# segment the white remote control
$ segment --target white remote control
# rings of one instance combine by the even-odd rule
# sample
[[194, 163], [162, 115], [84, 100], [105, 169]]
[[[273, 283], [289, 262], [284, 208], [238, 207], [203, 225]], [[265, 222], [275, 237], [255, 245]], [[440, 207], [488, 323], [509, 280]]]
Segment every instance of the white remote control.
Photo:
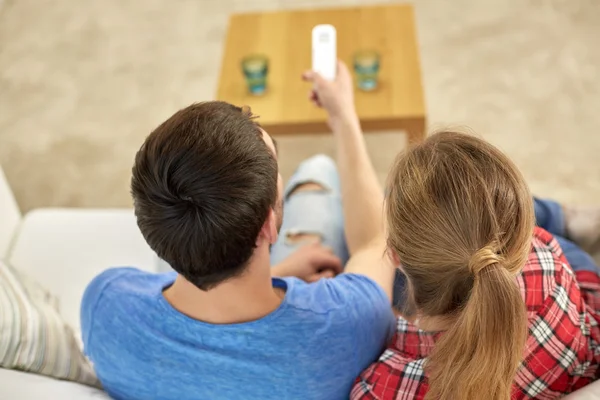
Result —
[[331, 81], [335, 80], [337, 67], [337, 59], [336, 30], [334, 26], [327, 24], [322, 24], [314, 27], [312, 31], [312, 69], [317, 72], [326, 79]]

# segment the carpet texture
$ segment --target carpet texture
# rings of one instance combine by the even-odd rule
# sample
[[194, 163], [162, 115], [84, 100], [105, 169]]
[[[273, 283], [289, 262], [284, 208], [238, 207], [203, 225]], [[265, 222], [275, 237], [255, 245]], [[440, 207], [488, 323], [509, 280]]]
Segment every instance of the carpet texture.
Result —
[[[72, 0], [5, 0], [0, 9], [0, 160], [23, 211], [42, 206], [130, 206], [128, 186], [133, 156], [150, 130], [178, 109], [193, 102], [214, 99], [229, 11], [236, 12], [384, 3], [380, 1], [322, 0], [124, 0], [82, 1]], [[415, 0], [417, 23], [430, 128], [467, 126], [508, 153], [521, 168], [535, 193], [572, 203], [600, 205], [600, 52], [596, 43], [600, 35], [600, 3], [596, 0], [453, 0]], [[281, 169], [286, 179], [300, 160], [319, 151], [332, 154], [333, 144], [329, 135], [298, 135], [278, 137], [281, 148]], [[395, 154], [406, 145], [401, 131], [369, 134], [368, 145], [382, 180]]]

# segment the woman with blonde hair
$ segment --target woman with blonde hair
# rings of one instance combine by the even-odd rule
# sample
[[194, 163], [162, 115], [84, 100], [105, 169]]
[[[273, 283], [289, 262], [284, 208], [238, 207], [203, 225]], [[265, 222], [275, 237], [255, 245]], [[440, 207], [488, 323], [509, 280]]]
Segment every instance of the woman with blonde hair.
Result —
[[[508, 157], [492, 145], [476, 137], [454, 132], [439, 132], [399, 155], [389, 175], [384, 209], [387, 253], [401, 272], [406, 284], [399, 292], [399, 280], [394, 290], [402, 295], [396, 334], [379, 360], [360, 375], [351, 393], [351, 399], [486, 399], [556, 398], [586, 385], [598, 377], [600, 358], [600, 281], [596, 267], [590, 257], [575, 245], [561, 237], [571, 256], [566, 257], [554, 236], [542, 227], [561, 235], [568, 225], [556, 203], [533, 200], [522, 175]], [[351, 78], [345, 66], [340, 63], [337, 80], [329, 82], [309, 71], [304, 77], [315, 85], [310, 99], [327, 110], [337, 140], [353, 151], [354, 173], [361, 174], [366, 187], [377, 188], [375, 173], [368, 157], [353, 104]]]

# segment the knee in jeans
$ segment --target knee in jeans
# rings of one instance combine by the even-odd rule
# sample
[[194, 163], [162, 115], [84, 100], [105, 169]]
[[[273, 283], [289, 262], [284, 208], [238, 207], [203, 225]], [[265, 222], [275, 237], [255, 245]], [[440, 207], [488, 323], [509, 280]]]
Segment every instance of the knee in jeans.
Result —
[[289, 245], [294, 245], [314, 243], [322, 243], [322, 235], [318, 233], [308, 232], [303, 232], [290, 230], [285, 233], [285, 243]]
[[[289, 245], [294, 245], [321, 242], [322, 240], [322, 234], [311, 232], [303, 232], [295, 230], [288, 230], [285, 234], [285, 243]], [[329, 190], [318, 182], [307, 182], [301, 183], [292, 189], [288, 197], [301, 192], [325, 192]]]
[[324, 154], [317, 154], [307, 159], [302, 163], [306, 164], [310, 164], [317, 167], [321, 170], [332, 170], [337, 171], [337, 167], [334, 160], [330, 157]]
[[301, 183], [295, 186], [290, 192], [288, 196], [288, 197], [300, 192], [324, 192], [328, 190], [327, 188], [320, 184], [315, 182], [311, 182], [309, 181], [307, 182]]

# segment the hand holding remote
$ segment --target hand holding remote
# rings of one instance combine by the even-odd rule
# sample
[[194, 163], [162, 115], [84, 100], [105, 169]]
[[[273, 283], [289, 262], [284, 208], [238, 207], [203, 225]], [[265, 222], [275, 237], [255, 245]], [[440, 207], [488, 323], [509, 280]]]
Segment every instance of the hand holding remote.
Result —
[[356, 113], [354, 102], [354, 90], [352, 78], [348, 69], [343, 62], [338, 61], [336, 78], [332, 81], [327, 80], [318, 73], [311, 70], [304, 73], [302, 78], [306, 81], [313, 83], [313, 88], [309, 94], [309, 99], [316, 105], [325, 109], [329, 116], [329, 123], [332, 128], [341, 120], [358, 120]]

